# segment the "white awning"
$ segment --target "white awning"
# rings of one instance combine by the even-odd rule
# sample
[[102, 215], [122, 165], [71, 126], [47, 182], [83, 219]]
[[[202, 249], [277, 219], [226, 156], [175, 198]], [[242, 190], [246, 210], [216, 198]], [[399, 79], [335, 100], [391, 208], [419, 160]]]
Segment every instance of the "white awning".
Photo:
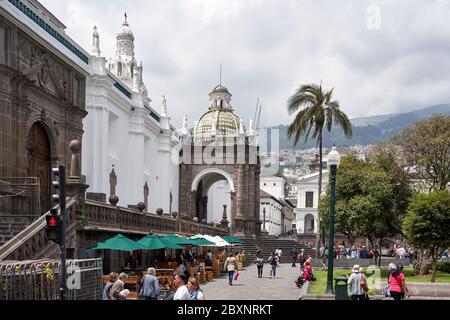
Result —
[[221, 247], [230, 246], [232, 245], [220, 237], [218, 236], [213, 237], [208, 235], [202, 235], [202, 237], [212, 242], [214, 242], [216, 247]]

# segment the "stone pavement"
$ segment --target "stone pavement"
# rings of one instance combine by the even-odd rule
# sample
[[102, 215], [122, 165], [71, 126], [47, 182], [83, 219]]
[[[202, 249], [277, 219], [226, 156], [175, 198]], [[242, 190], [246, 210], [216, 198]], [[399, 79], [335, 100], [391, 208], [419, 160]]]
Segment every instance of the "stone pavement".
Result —
[[206, 283], [201, 286], [207, 300], [298, 300], [302, 294], [302, 290], [296, 286], [294, 282], [297, 278], [299, 274], [299, 263], [295, 269], [289, 264], [282, 264], [277, 269], [277, 274], [275, 278], [271, 279], [269, 277], [270, 266], [266, 263], [263, 270], [263, 278], [257, 278], [257, 265], [252, 265], [243, 270], [241, 270], [237, 281], [233, 281], [233, 286], [229, 286], [227, 275]]

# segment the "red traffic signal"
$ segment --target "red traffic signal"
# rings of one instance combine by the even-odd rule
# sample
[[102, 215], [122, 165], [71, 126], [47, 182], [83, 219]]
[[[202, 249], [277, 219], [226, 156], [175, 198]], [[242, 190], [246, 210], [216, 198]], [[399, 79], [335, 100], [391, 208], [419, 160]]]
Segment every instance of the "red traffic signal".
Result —
[[57, 227], [58, 225], [56, 220], [57, 220], [55, 216], [53, 216], [49, 218], [48, 222], [48, 226], [51, 227]]
[[47, 239], [55, 242], [58, 243], [60, 242], [60, 225], [59, 221], [60, 217], [59, 215], [50, 214], [46, 214], [46, 227]]

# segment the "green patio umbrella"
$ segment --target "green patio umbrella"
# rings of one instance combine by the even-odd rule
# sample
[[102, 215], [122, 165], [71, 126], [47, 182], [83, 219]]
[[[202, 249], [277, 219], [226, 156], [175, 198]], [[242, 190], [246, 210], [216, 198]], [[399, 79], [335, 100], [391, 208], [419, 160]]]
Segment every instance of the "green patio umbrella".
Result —
[[173, 243], [180, 245], [196, 245], [194, 240], [189, 239], [175, 234], [169, 234], [161, 238], [164, 239], [165, 239]]
[[141, 245], [147, 250], [169, 249], [183, 249], [183, 247], [167, 239], [161, 238], [159, 236], [155, 235], [148, 235], [136, 242]]
[[127, 251], [132, 252], [132, 251], [145, 249], [142, 245], [120, 234], [119, 234], [115, 236], [102, 242], [96, 243], [98, 244], [90, 249], [94, 250], [98, 250], [109, 249], [114, 250]]

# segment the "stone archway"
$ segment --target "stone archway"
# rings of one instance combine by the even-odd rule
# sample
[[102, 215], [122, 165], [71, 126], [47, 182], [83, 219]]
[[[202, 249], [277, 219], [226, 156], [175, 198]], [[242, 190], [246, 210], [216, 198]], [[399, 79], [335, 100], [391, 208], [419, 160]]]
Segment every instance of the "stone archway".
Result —
[[227, 181], [230, 189], [230, 200], [232, 204], [232, 208], [235, 200], [234, 193], [234, 183], [232, 178], [226, 171], [216, 168], [207, 168], [198, 173], [192, 181], [191, 190], [192, 193], [195, 194], [195, 210], [194, 215], [201, 221], [208, 218], [208, 195], [209, 191], [213, 185], [220, 181]]
[[52, 205], [50, 200], [51, 188], [51, 147], [49, 138], [43, 125], [39, 122], [35, 122], [31, 127], [27, 139], [27, 177], [38, 177], [40, 182], [40, 200], [41, 214], [48, 211]]

